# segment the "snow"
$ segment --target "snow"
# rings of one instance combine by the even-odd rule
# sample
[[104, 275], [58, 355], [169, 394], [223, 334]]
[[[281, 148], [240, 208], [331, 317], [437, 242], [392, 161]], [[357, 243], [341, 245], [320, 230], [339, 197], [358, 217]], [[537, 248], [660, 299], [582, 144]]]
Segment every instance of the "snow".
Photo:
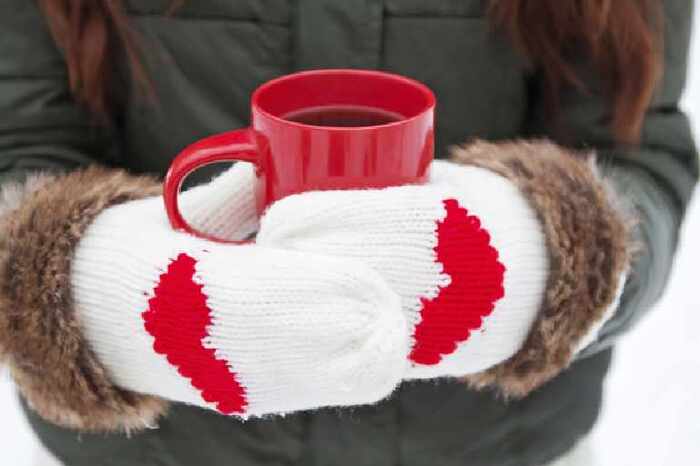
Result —
[[[675, 269], [666, 295], [651, 314], [619, 344], [612, 372], [607, 380], [604, 412], [592, 439], [596, 460], [591, 466], [653, 466], [666, 465], [681, 466], [698, 464], [700, 456], [700, 344], [700, 297], [694, 294], [700, 272], [693, 270], [700, 255], [700, 200], [696, 199], [689, 212]], [[16, 466], [29, 466], [33, 461], [36, 442], [18, 407], [16, 395], [5, 373], [0, 375], [0, 439], [1, 463]], [[693, 116], [696, 139], [700, 140], [700, 32], [694, 36], [688, 88], [684, 100], [684, 108]], [[700, 31], [700, 7], [695, 15], [695, 30]]]

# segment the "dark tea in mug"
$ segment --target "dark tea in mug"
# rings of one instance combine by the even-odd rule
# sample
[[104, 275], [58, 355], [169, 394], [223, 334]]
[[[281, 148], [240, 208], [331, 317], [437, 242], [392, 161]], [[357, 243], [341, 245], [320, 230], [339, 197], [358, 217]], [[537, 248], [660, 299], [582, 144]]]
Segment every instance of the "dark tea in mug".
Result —
[[313, 126], [330, 127], [366, 127], [383, 125], [400, 121], [404, 119], [402, 115], [398, 113], [379, 108], [355, 105], [330, 105], [328, 106], [310, 107], [294, 111], [282, 116], [285, 120]]

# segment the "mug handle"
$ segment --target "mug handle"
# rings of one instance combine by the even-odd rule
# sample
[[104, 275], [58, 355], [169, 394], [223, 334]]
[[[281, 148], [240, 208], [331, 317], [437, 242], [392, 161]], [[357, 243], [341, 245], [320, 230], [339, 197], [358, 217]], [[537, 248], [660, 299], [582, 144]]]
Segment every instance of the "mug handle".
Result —
[[246, 128], [213, 135], [194, 143], [187, 147], [174, 159], [164, 180], [163, 196], [167, 215], [173, 228], [201, 238], [223, 243], [238, 244], [250, 244], [251, 240], [237, 241], [217, 238], [197, 230], [187, 223], [181, 213], [179, 206], [179, 195], [183, 181], [194, 171], [203, 166], [218, 162], [244, 161], [256, 165], [258, 171], [262, 169], [260, 151], [255, 132], [252, 128]]

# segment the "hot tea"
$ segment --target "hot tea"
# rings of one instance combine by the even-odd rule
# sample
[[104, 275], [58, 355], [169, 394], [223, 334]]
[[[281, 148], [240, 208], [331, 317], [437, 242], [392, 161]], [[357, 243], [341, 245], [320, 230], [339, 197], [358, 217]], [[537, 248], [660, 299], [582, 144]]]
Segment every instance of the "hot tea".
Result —
[[347, 106], [332, 106], [312, 107], [294, 111], [282, 116], [285, 120], [314, 126], [333, 127], [362, 127], [383, 125], [400, 121], [405, 118], [400, 114], [382, 109], [373, 107], [345, 105]]

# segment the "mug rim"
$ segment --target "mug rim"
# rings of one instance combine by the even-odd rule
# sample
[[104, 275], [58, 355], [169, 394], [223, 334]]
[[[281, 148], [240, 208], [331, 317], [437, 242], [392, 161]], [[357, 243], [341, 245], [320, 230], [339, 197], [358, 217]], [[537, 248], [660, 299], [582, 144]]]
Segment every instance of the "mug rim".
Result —
[[[251, 107], [253, 112], [257, 112], [266, 118], [272, 120], [277, 123], [299, 128], [346, 132], [364, 131], [375, 128], [386, 128], [408, 124], [413, 121], [423, 118], [428, 112], [433, 112], [436, 105], [436, 98], [432, 90], [422, 82], [402, 75], [377, 70], [342, 68], [332, 68], [301, 71], [284, 75], [266, 82], [259, 86], [253, 93], [251, 100]], [[285, 119], [266, 110], [259, 102], [261, 95], [272, 87], [309, 75], [317, 76], [326, 74], [332, 74], [351, 75], [369, 77], [378, 77], [386, 79], [390, 79], [402, 84], [407, 84], [419, 91], [426, 100], [426, 104], [423, 109], [414, 115], [397, 121], [378, 125], [360, 126], [331, 126], [313, 125]]]

